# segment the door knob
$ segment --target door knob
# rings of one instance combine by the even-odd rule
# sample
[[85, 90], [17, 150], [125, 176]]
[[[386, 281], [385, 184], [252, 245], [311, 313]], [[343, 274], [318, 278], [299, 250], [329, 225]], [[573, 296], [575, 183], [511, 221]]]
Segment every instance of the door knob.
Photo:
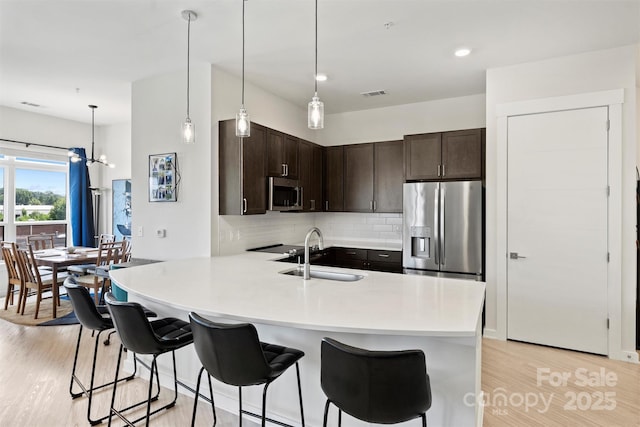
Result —
[[516, 259], [525, 258], [527, 257], [523, 256], [520, 255], [516, 252], [510, 252], [509, 257], [511, 259]]

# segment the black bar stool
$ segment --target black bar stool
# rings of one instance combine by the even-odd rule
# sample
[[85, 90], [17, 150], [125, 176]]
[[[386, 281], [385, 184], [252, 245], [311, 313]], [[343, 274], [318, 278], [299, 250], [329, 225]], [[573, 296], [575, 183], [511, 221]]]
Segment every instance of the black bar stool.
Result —
[[[104, 296], [116, 330], [122, 342], [119, 353], [111, 404], [109, 419], [109, 427], [114, 414], [128, 425], [133, 426], [136, 422], [146, 419], [146, 425], [149, 426], [149, 416], [174, 406], [178, 397], [175, 351], [192, 343], [193, 339], [189, 323], [176, 318], [169, 317], [149, 322], [141, 305], [134, 302], [121, 302], [115, 299], [110, 291]], [[124, 348], [138, 354], [148, 354], [153, 356], [150, 372], [146, 415], [130, 422], [121, 412], [131, 409], [131, 406], [119, 410], [114, 408], [119, 370], [123, 349]], [[172, 352], [174, 381], [174, 399], [166, 405], [151, 411], [151, 402], [158, 397], [152, 398], [153, 377], [155, 372], [159, 395], [160, 388], [157, 364], [157, 356], [168, 352]]]
[[426, 412], [431, 406], [432, 399], [429, 377], [427, 373], [424, 353], [420, 350], [386, 351], [371, 351], [346, 345], [330, 338], [324, 338], [321, 344], [321, 386], [327, 398], [325, 406], [323, 427], [327, 425], [329, 405], [333, 403], [338, 409], [338, 425], [341, 425], [341, 417], [342, 411], [362, 421], [381, 424], [394, 424], [421, 417], [423, 427], [426, 427]]
[[201, 378], [203, 371], [207, 370], [215, 426], [216, 416], [210, 376], [224, 383], [238, 387], [239, 393], [239, 425], [242, 426], [242, 415], [247, 414], [256, 417], [260, 416], [242, 409], [242, 386], [264, 384], [262, 403], [262, 426], [268, 421], [283, 425], [287, 425], [266, 417], [266, 395], [268, 386], [290, 367], [295, 364], [296, 368], [297, 380], [302, 426], [304, 427], [304, 417], [298, 360], [304, 356], [304, 352], [296, 349], [260, 342], [255, 326], [251, 324], [222, 324], [213, 322], [193, 312], [189, 314], [193, 335], [194, 346], [197, 354], [203, 366], [199, 371], [191, 426], [195, 424], [198, 396]]
[[[87, 419], [91, 425], [99, 424], [109, 416], [108, 414], [96, 419], [91, 419], [91, 409], [94, 391], [113, 385], [114, 381], [95, 386], [94, 384], [96, 363], [100, 338], [103, 331], [111, 330], [103, 344], [109, 345], [111, 335], [115, 332], [113, 323], [105, 306], [96, 306], [87, 288], [81, 285], [77, 284], [75, 278], [70, 276], [64, 280], [64, 285], [66, 289], [76, 316], [80, 324], [69, 389], [70, 396], [74, 399], [84, 395], [88, 397]], [[95, 337], [90, 383], [88, 388], [82, 383], [76, 374], [76, 370], [82, 334], [84, 328], [90, 329]], [[134, 370], [133, 374], [119, 380], [119, 382], [134, 379], [137, 369], [137, 365], [134, 357]], [[144, 313], [149, 317], [156, 317], [155, 313], [148, 311]], [[82, 390], [79, 392], [73, 392], [74, 383]]]

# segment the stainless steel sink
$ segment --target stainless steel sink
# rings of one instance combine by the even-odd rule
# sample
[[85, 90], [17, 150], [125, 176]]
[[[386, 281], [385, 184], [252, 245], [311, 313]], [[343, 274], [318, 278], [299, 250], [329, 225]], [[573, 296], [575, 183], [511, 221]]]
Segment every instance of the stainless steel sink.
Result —
[[[351, 282], [360, 280], [365, 277], [362, 275], [347, 273], [331, 271], [315, 270], [311, 269], [310, 274], [311, 278], [315, 278], [322, 279], [338, 281]], [[296, 267], [296, 268], [285, 270], [278, 273], [283, 274], [296, 276], [303, 277], [303, 273], [302, 269]]]

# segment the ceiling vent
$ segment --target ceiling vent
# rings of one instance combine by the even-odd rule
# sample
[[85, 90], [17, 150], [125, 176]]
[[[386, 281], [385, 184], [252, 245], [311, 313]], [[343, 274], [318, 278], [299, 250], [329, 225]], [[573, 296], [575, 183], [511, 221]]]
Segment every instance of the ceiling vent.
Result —
[[40, 104], [32, 103], [33, 102], [21, 101], [20, 104], [28, 106], [37, 108], [42, 106]]
[[365, 92], [361, 93], [362, 96], [367, 97], [371, 97], [375, 96], [386, 95], [386, 94], [385, 90], [374, 90], [376, 91]]

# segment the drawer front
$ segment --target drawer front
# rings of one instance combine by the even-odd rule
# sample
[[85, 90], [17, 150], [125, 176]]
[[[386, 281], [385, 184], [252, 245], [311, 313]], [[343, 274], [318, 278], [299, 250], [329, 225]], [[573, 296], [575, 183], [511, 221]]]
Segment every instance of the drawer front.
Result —
[[367, 255], [369, 261], [376, 262], [401, 263], [402, 259], [402, 255], [401, 251], [395, 251], [373, 250], [369, 250]]
[[349, 248], [335, 248], [336, 261], [338, 262], [345, 260], [367, 260], [367, 250], [363, 249]]

